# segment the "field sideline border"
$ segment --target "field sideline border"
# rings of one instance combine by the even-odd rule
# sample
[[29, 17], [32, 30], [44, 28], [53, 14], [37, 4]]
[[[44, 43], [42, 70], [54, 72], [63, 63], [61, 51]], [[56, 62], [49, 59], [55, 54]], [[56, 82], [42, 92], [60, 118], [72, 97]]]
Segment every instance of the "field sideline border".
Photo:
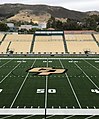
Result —
[[27, 60], [36, 59], [36, 60], [39, 59], [53, 59], [51, 60], [56, 59], [56, 60], [59, 59], [65, 60], [68, 59], [66, 60], [71, 59], [81, 60], [85, 59], [90, 60], [94, 60], [98, 59], [99, 61], [99, 58], [60, 58], [62, 57], [56, 58], [51, 58], [45, 57], [47, 58], [0, 58], [1, 59], [5, 59], [3, 60], [7, 59], [5, 60], [10, 59], [14, 60], [12, 59], [16, 60], [19, 59], [17, 60], [21, 59], [19, 60], [24, 59], [22, 60], [27, 59]]
[[[84, 115], [89, 115], [87, 116], [92, 115], [98, 116], [99, 114], [99, 109], [63, 109], [65, 108], [61, 109], [57, 109], [59, 108], [53, 109], [47, 108], [46, 111], [46, 115], [81, 115], [79, 116]], [[19, 109], [13, 108], [9, 108], [1, 109], [0, 107], [0, 115], [45, 115], [45, 108], [37, 109], [39, 108], [30, 109], [32, 108], [23, 109], [25, 108], [19, 108], [21, 109], [17, 108]]]

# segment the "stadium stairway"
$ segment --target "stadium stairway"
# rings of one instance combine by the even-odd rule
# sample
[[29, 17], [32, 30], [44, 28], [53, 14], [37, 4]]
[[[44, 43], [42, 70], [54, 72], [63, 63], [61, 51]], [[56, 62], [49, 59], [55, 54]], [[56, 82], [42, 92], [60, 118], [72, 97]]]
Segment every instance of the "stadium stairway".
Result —
[[69, 53], [68, 52], [66, 41], [64, 33], [63, 35], [63, 39], [64, 45], [65, 53]]
[[35, 35], [34, 33], [32, 43], [31, 42], [30, 54], [33, 50], [35, 39]]
[[10, 41], [7, 48], [6, 52], [10, 51], [9, 50], [10, 44], [11, 46], [11, 41]]
[[97, 44], [99, 47], [99, 43], [96, 39], [94, 35], [95, 34], [91, 34], [94, 40]]
[[0, 46], [1, 44], [4, 40], [7, 34], [5, 34], [0, 43]]

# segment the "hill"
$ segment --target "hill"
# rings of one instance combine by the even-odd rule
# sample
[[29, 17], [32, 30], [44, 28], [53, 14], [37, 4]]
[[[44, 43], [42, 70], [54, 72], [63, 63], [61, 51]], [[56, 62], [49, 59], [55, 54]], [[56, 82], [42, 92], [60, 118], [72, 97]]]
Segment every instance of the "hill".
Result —
[[49, 19], [51, 15], [55, 17], [56, 18], [68, 18], [80, 20], [84, 18], [84, 16], [85, 18], [87, 14], [83, 12], [75, 11], [66, 9], [62, 7], [51, 6], [45, 5], [32, 5], [16, 4], [2, 4], [4, 5], [0, 5], [0, 20], [5, 19], [11, 20], [22, 21], [27, 21], [32, 19], [35, 20], [40, 20], [44, 21], [45, 19], [45, 21]]

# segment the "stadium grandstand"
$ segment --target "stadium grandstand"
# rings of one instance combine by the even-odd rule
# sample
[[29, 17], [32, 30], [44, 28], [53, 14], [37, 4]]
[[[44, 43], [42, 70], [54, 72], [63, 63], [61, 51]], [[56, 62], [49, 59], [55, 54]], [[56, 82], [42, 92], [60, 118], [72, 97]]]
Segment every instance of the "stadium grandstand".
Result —
[[62, 52], [65, 53], [65, 51], [63, 39], [63, 32], [58, 32], [60, 31], [56, 32], [51, 32], [49, 31], [45, 33], [41, 32], [36, 32], [34, 45], [33, 52], [37, 53], [40, 52], [44, 54], [44, 53], [48, 54], [52, 53], [53, 54], [57, 53], [61, 54]]
[[30, 52], [31, 43], [33, 38], [33, 35], [26, 35], [12, 34], [8, 34], [5, 38], [4, 40], [1, 44], [0, 48], [0, 52], [6, 53], [10, 53], [11, 50], [15, 55], [15, 53], [18, 54], [22, 53], [26, 54], [26, 53]]
[[83, 54], [85, 51], [89, 51], [91, 54], [95, 53], [99, 53], [99, 48], [92, 35], [90, 34], [66, 34], [65, 37], [67, 45], [68, 50], [71, 55], [73, 52], [74, 52], [78, 54], [81, 53]]
[[95, 37], [97, 42], [99, 43], [99, 34], [94, 34]]
[[47, 31], [37, 31], [33, 34], [5, 34], [1, 33], [0, 36], [0, 54], [85, 54], [86, 52], [90, 54], [99, 54], [99, 34], [95, 32], [91, 31], [82, 32], [78, 31], [79, 32], [67, 31], [53, 31], [49, 30]]

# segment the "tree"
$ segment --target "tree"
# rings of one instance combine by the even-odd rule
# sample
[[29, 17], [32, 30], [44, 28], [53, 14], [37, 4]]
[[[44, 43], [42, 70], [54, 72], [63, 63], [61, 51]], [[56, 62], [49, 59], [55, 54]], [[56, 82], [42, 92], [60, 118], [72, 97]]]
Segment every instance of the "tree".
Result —
[[84, 27], [85, 28], [89, 30], [96, 30], [97, 24], [96, 20], [95, 20], [94, 16], [90, 16], [86, 18], [85, 17], [84, 22], [85, 22]]
[[0, 31], [8, 31], [9, 30], [9, 26], [8, 28], [7, 24], [0, 22]]
[[82, 29], [80, 25], [76, 23], [78, 22], [73, 20], [72, 20], [68, 19], [70, 20], [66, 20], [68, 21], [63, 24], [63, 29], [66, 30], [81, 30]]
[[55, 28], [56, 26], [56, 22], [54, 17], [52, 15], [51, 17], [48, 21], [47, 24], [47, 28]]

